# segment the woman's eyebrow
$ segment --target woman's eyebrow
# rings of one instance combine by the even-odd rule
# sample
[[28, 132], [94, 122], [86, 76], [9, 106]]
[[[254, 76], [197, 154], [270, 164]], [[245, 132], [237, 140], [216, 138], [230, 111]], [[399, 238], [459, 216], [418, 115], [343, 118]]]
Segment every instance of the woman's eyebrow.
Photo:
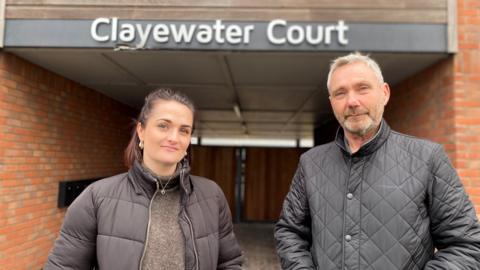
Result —
[[157, 121], [165, 121], [170, 123], [173, 122], [169, 119], [163, 118], [158, 118], [154, 120]]

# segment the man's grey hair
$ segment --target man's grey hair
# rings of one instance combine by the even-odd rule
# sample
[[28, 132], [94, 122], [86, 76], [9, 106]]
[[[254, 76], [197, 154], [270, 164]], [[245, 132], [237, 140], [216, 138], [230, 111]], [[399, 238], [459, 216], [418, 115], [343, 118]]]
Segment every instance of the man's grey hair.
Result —
[[379, 66], [378, 63], [367, 55], [362, 54], [359, 52], [355, 52], [344, 56], [339, 57], [335, 59], [331, 62], [330, 68], [327, 79], [327, 87], [330, 92], [330, 85], [332, 73], [338, 68], [346, 65], [354, 63], [359, 62], [363, 63], [370, 67], [378, 79], [380, 83], [384, 83], [383, 75]]

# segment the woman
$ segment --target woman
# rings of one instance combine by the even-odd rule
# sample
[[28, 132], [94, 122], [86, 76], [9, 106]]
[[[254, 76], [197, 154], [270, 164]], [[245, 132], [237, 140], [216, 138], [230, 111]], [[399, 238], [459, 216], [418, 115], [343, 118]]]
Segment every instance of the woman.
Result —
[[89, 186], [74, 202], [68, 209], [60, 234], [48, 258], [45, 269], [138, 269], [240, 269], [243, 262], [243, 256], [234, 234], [229, 207], [221, 190], [213, 181], [189, 174], [189, 167], [186, 156], [193, 128], [194, 106], [186, 96], [168, 89], [159, 89], [148, 95], [139, 116], [136, 127], [125, 153], [125, 161], [129, 168], [129, 172], [98, 181]]

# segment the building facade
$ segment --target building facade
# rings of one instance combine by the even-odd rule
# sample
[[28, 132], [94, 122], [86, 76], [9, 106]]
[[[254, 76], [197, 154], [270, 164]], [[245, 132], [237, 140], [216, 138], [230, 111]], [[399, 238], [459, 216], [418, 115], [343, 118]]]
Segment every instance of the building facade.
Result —
[[[379, 62], [392, 89], [392, 97], [386, 109], [385, 117], [394, 130], [442, 143], [455, 167], [479, 213], [480, 207], [480, 0], [322, 1], [250, 1], [176, 1], [68, 0], [3, 0], [0, 4], [2, 50], [0, 54], [0, 227], [0, 269], [40, 269], [57, 235], [65, 213], [65, 208], [58, 208], [59, 182], [103, 177], [126, 171], [121, 156], [130, 136], [132, 123], [144, 96], [150, 90], [164, 86], [182, 90], [193, 98], [198, 107], [197, 136], [205, 140], [210, 137], [288, 139], [299, 140], [330, 133], [332, 117], [324, 84], [330, 59], [354, 50], [370, 53]], [[235, 149], [197, 150], [200, 157], [209, 155], [235, 158]], [[229, 182], [222, 185], [233, 209], [235, 204], [235, 183]], [[268, 174], [257, 150], [247, 150], [254, 158], [245, 163], [262, 166], [265, 179]], [[248, 214], [254, 195], [247, 192], [243, 213], [262, 220], [262, 213]], [[260, 176], [247, 171], [245, 180], [255, 179], [255, 190], [268, 189], [259, 182]], [[260, 200], [262, 207], [274, 214], [280, 206]], [[278, 192], [280, 198], [290, 183], [283, 180], [283, 189]], [[234, 179], [231, 171], [217, 174]], [[275, 175], [276, 178], [288, 179], [288, 175]], [[227, 167], [232, 169], [236, 164], [232, 161]], [[209, 172], [204, 167], [197, 172]], [[281, 159], [278, 166], [286, 166]]]

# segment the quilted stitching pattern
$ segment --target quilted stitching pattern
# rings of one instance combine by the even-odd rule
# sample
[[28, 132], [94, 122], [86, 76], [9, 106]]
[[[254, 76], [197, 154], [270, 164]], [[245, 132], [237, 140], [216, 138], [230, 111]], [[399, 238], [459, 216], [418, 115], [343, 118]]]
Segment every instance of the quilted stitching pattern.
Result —
[[[285, 236], [304, 226], [311, 228], [312, 239], [307, 239], [312, 259], [318, 269], [373, 269], [404, 270], [423, 269], [432, 265], [433, 269], [480, 269], [480, 229], [475, 213], [451, 164], [439, 145], [390, 131], [389, 127], [383, 121], [381, 134], [357, 153], [350, 155], [333, 143], [315, 148], [303, 155], [300, 164], [303, 177], [296, 177], [285, 202], [281, 216], [276, 228], [277, 249], [284, 269], [303, 269], [301, 261], [294, 258], [298, 250], [283, 240]], [[450, 244], [453, 249], [457, 248], [452, 241], [444, 241], [445, 237], [456, 237], [455, 241], [468, 241], [467, 251], [458, 253], [460, 257], [445, 256], [441, 246], [436, 246], [441, 251], [434, 255], [434, 237], [437, 244]], [[290, 208], [289, 199], [296, 191], [295, 197], [307, 205], [311, 220], [295, 220], [300, 214], [289, 215], [299, 209]], [[337, 142], [342, 142], [341, 137]]]

